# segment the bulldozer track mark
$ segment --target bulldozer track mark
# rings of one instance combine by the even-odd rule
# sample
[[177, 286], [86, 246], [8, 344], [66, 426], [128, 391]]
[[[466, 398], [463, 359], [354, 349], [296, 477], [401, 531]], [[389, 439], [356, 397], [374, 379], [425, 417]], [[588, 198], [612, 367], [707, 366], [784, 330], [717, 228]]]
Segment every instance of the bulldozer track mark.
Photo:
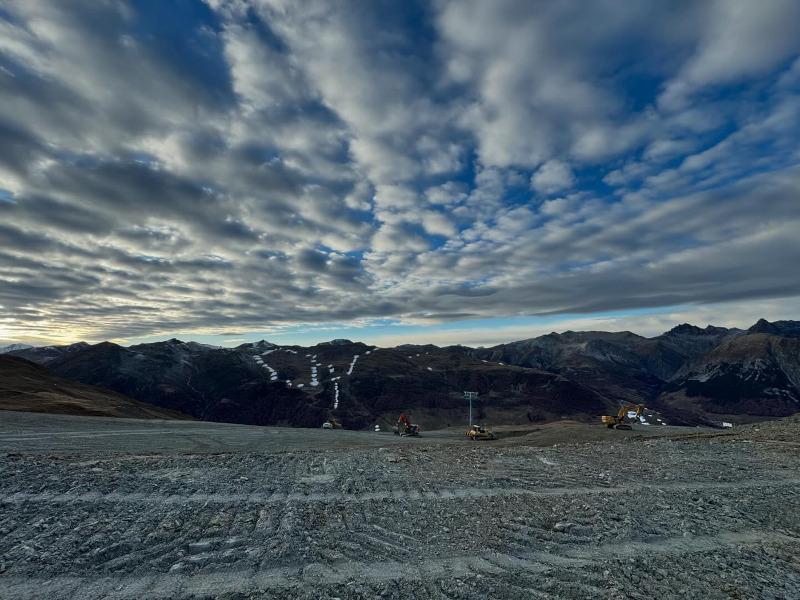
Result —
[[581, 560], [590, 560], [597, 552], [619, 559], [627, 559], [641, 554], [674, 556], [680, 554], [687, 554], [708, 552], [722, 547], [734, 545], [762, 545], [777, 542], [800, 546], [800, 538], [778, 533], [769, 533], [761, 529], [753, 529], [737, 532], [724, 532], [714, 535], [693, 537], [689, 539], [679, 536], [646, 541], [629, 540], [622, 542], [612, 542], [603, 544], [593, 551], [578, 549], [567, 551], [566, 557]]
[[389, 552], [389, 556], [396, 555], [407, 556], [420, 546], [416, 543], [413, 548], [409, 548], [376, 536], [365, 533], [361, 533], [355, 534], [359, 540], [364, 541], [364, 545], [370, 545], [383, 551], [387, 549], [395, 552], [393, 553]]
[[[569, 581], [564, 584], [587, 593], [606, 593], [606, 589], [593, 585], [599, 569], [591, 570], [586, 567], [609, 564], [616, 560], [645, 555], [672, 556], [722, 550], [730, 546], [764, 545], [765, 539], [763, 530], [750, 530], [743, 532], [700, 537], [688, 542], [683, 538], [671, 538], [650, 542], [632, 541], [602, 545], [590, 551], [556, 547], [557, 553], [534, 551], [514, 554], [486, 552], [408, 563], [396, 560], [362, 562], [344, 561], [325, 564], [314, 562], [301, 566], [287, 566], [257, 569], [249, 568], [232, 570], [207, 568], [226, 565], [221, 555], [198, 555], [206, 567], [191, 573], [142, 574], [119, 576], [46, 578], [8, 575], [1, 580], [0, 589], [19, 599], [48, 597], [65, 599], [77, 591], [82, 598], [166, 598], [176, 594], [211, 596], [234, 592], [264, 592], [285, 589], [318, 590], [355, 580], [365, 585], [397, 580], [407, 580], [424, 583], [442, 579], [452, 579], [478, 573], [483, 576], [497, 576], [494, 586], [502, 588], [507, 577], [509, 587], [544, 594], [544, 590], [519, 586], [529, 578], [534, 585], [540, 574], [548, 573], [555, 567], [565, 567], [583, 574], [580, 581]], [[767, 543], [779, 542], [800, 545], [800, 539], [779, 534], [769, 534]]]
[[17, 492], [0, 494], [0, 503], [9, 504], [30, 502], [40, 503], [158, 503], [166, 505], [187, 504], [232, 504], [236, 503], [268, 505], [318, 503], [360, 503], [394, 501], [451, 501], [518, 496], [537, 498], [554, 498], [573, 495], [627, 494], [642, 490], [696, 491], [736, 489], [753, 489], [800, 485], [800, 478], [765, 480], [761, 479], [732, 482], [688, 482], [646, 483], [612, 487], [567, 487], [536, 490], [521, 488], [454, 488], [436, 491], [400, 490], [353, 493], [331, 492], [284, 492], [279, 490], [269, 493], [210, 493], [194, 492], [188, 495], [139, 492], [41, 492], [37, 493]]
[[[477, 445], [406, 440], [397, 445], [393, 436], [359, 436], [343, 431], [339, 438], [312, 431], [265, 431], [260, 437], [221, 427], [218, 441], [205, 436], [201, 445], [176, 444], [150, 436], [44, 439], [5, 445], [14, 450], [0, 459], [0, 598], [166, 599], [267, 597], [282, 600], [389, 597], [430, 599], [503, 598], [510, 600], [573, 598], [795, 598], [800, 585], [800, 457], [792, 445], [648, 440], [561, 445], [544, 449], [519, 445]], [[113, 421], [103, 432], [120, 432], [126, 423]], [[784, 431], [796, 437], [800, 420], [794, 419]], [[205, 454], [228, 444], [229, 452]], [[4, 437], [27, 433], [2, 429]], [[79, 427], [70, 420], [69, 433]]]

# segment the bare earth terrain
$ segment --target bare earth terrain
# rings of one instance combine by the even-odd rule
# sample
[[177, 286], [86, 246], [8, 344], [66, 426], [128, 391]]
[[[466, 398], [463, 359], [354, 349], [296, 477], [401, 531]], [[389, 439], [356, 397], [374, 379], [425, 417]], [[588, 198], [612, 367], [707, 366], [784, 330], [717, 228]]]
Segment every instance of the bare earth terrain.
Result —
[[800, 418], [719, 431], [647, 426], [628, 432], [568, 423], [505, 431], [495, 442], [468, 442], [460, 431], [425, 432], [419, 439], [403, 439], [388, 433], [262, 428], [193, 422], [144, 421], [0, 412], [0, 598], [452, 598], [800, 598]]

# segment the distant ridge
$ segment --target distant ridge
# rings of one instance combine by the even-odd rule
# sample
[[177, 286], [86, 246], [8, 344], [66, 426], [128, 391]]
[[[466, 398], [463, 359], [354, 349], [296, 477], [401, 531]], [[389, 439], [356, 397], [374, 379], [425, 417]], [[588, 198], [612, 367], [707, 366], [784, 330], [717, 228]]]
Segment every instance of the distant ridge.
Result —
[[7, 346], [0, 347], [0, 354], [2, 354], [14, 351], [27, 349], [33, 347], [28, 345], [24, 344], [15, 343]]
[[74, 352], [88, 348], [89, 344], [83, 341], [65, 345], [54, 345], [39, 347], [28, 346], [23, 348], [8, 351], [7, 354], [27, 359], [40, 364], [46, 364], [55, 359]]
[[792, 338], [800, 338], [800, 321], [776, 321], [771, 323], [761, 318], [758, 322], [748, 329], [748, 333], [765, 333], [778, 336]]
[[507, 423], [571, 419], [595, 422], [599, 415], [627, 404], [644, 403], [673, 424], [713, 424], [722, 421], [744, 422], [800, 412], [800, 321], [768, 321], [762, 319], [747, 330], [683, 323], [652, 339], [629, 332], [571, 331], [549, 334], [487, 348], [409, 344], [381, 349], [341, 338], [309, 347], [279, 345], [263, 340], [227, 349], [176, 340], [125, 347], [110, 343], [18, 350], [11, 354], [29, 357], [64, 377], [105, 388], [202, 419], [254, 424], [281, 424], [315, 427], [332, 417], [353, 428], [368, 427], [384, 420], [392, 422], [402, 410], [414, 412], [418, 421], [442, 426], [465, 419], [463, 391], [478, 391], [477, 418]]

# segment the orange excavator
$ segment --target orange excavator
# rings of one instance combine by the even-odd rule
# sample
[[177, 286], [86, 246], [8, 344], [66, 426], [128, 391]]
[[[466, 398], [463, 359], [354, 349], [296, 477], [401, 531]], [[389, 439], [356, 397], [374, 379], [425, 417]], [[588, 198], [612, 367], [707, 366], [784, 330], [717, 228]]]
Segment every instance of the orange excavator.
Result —
[[608, 428], [631, 430], [632, 428], [628, 421], [634, 422], [638, 421], [641, 414], [645, 407], [646, 406], [643, 404], [634, 405], [626, 406], [620, 409], [617, 415], [602, 415], [602, 423], [606, 424]]
[[419, 436], [422, 428], [416, 424], [412, 424], [409, 418], [403, 413], [401, 413], [396, 425], [393, 429], [394, 434], [398, 434], [402, 437]]

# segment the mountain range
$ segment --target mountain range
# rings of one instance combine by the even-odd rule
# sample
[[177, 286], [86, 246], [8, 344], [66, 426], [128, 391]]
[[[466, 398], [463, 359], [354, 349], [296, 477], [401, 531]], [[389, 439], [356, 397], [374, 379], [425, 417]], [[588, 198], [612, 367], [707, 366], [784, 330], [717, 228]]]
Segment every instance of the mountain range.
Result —
[[19, 349], [8, 353], [37, 363], [67, 379], [105, 388], [142, 401], [206, 420], [268, 425], [317, 426], [333, 417], [352, 428], [362, 428], [383, 420], [393, 423], [402, 410], [429, 428], [463, 422], [468, 407], [462, 392], [477, 391], [476, 418], [498, 424], [564, 419], [593, 421], [628, 404], [643, 403], [671, 424], [708, 424], [749, 421], [800, 413], [800, 321], [761, 321], [747, 330], [680, 325], [652, 339], [627, 332], [563, 332], [486, 348], [403, 345], [395, 348], [379, 348], [347, 340], [335, 340], [310, 347], [280, 346], [264, 341], [225, 349], [176, 340], [124, 347], [109, 342]]

